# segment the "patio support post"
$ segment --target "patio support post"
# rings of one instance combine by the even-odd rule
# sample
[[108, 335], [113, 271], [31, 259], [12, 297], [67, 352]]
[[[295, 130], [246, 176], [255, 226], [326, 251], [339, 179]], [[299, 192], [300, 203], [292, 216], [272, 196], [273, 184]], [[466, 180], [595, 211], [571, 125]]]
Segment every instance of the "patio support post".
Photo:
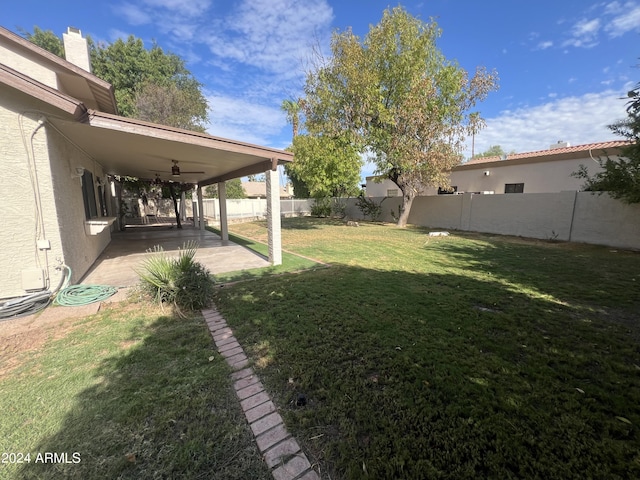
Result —
[[269, 260], [272, 265], [278, 265], [282, 264], [281, 229], [279, 185], [277, 166], [273, 169], [265, 172], [266, 181], [267, 213], [268, 235], [268, 254]]
[[228, 231], [227, 212], [226, 195], [226, 182], [220, 182], [217, 184], [218, 190], [218, 196], [220, 212], [220, 224], [221, 236], [222, 242], [228, 242], [229, 238]]
[[184, 190], [183, 189], [181, 193], [180, 204], [180, 208], [179, 210], [180, 214], [180, 218], [182, 222], [186, 222], [186, 194]]
[[197, 190], [197, 194], [198, 206], [199, 226], [200, 230], [205, 230], [204, 215], [203, 200], [202, 187], [198, 184]]

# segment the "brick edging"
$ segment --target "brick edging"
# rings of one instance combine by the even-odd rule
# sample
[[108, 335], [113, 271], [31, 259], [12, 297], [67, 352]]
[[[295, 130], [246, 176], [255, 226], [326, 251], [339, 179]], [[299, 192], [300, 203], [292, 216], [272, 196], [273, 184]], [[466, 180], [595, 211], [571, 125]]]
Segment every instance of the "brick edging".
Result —
[[283, 421], [270, 397], [264, 388], [257, 375], [249, 365], [249, 360], [222, 316], [215, 308], [201, 311], [219, 352], [234, 371], [231, 376], [234, 383], [234, 389], [246, 418], [253, 433], [258, 447], [275, 480], [320, 480], [298, 443], [287, 431]]

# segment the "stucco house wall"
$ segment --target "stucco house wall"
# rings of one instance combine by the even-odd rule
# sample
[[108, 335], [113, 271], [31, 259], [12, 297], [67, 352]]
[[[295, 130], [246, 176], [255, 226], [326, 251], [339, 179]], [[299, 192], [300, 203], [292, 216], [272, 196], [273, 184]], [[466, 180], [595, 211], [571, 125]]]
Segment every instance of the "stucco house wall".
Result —
[[[55, 288], [64, 272], [56, 269], [60, 262], [67, 264], [73, 271], [72, 281], [79, 281], [110, 240], [109, 228], [97, 235], [87, 235], [85, 228], [84, 207], [80, 177], [72, 178], [72, 169], [81, 166], [94, 173], [94, 179], [104, 175], [100, 167], [53, 129], [51, 125], [38, 123], [47, 108], [41, 102], [7, 87], [0, 87], [0, 156], [4, 172], [0, 177], [0, 191], [4, 213], [3, 217], [4, 227], [0, 229], [0, 243], [2, 250], [0, 257], [0, 268], [6, 281], [0, 281], [0, 298], [7, 298], [26, 294], [24, 286], [32, 285], [30, 281], [22, 282], [23, 275], [30, 279], [42, 271], [47, 287]], [[48, 240], [48, 248], [40, 248], [38, 240]]]
[[[572, 172], [577, 172], [582, 164], [586, 167], [590, 176], [602, 170], [597, 161], [602, 152], [596, 149], [592, 152], [587, 150], [578, 154], [572, 154], [573, 158], [567, 158], [567, 154], [556, 155], [554, 150], [548, 150], [548, 156], [540, 155], [540, 152], [533, 152], [531, 159], [526, 154], [517, 154], [514, 159], [498, 160], [497, 157], [485, 163], [482, 159], [457, 166], [452, 171], [450, 177], [451, 186], [455, 186], [460, 193], [466, 192], [504, 194], [506, 184], [524, 183], [523, 193], [545, 193], [582, 190], [584, 180], [572, 176]], [[366, 177], [366, 196], [377, 197], [402, 195], [396, 184], [387, 179], [378, 183], [374, 177]], [[437, 188], [427, 186], [420, 195], [437, 195]], [[390, 191], [397, 195], [389, 195]], [[611, 158], [617, 158], [614, 154]]]

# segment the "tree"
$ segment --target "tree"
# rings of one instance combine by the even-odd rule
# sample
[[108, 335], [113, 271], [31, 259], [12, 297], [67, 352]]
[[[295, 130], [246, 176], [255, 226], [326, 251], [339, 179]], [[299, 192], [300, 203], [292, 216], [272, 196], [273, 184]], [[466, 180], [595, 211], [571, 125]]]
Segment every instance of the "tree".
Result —
[[[206, 105], [200, 101], [194, 90], [181, 90], [174, 84], [160, 85], [153, 83], [147, 83], [138, 90], [135, 99], [135, 114], [137, 118], [155, 123], [194, 131], [205, 132], [203, 123], [206, 118]], [[197, 116], [193, 114], [199, 112]]]
[[628, 117], [609, 126], [614, 133], [627, 139], [630, 143], [622, 149], [621, 154], [616, 160], [608, 157], [598, 160], [603, 170], [590, 177], [586, 167], [582, 164], [578, 172], [574, 172], [574, 176], [585, 179], [584, 189], [590, 191], [607, 192], [612, 197], [629, 204], [640, 203], [640, 82], [628, 94], [629, 100], [626, 110]]
[[285, 99], [282, 103], [281, 108], [286, 114], [287, 120], [292, 126], [292, 137], [294, 138], [298, 135], [301, 106], [301, 100], [295, 100]]
[[305, 89], [305, 106], [306, 127], [312, 133], [348, 141], [359, 153], [370, 152], [376, 165], [376, 173], [394, 181], [402, 192], [402, 206], [397, 226], [405, 226], [413, 200], [419, 191], [426, 186], [448, 186], [450, 169], [461, 162], [464, 136], [481, 126], [477, 112], [467, 112], [497, 86], [497, 75], [479, 67], [471, 80], [465, 70], [446, 60], [434, 43], [441, 33], [435, 22], [425, 23], [408, 14], [402, 7], [385, 10], [380, 24], [371, 27], [363, 42], [349, 30], [333, 35], [331, 45], [332, 57], [308, 74]]
[[[481, 153], [475, 155], [471, 158], [480, 158], [498, 156], [502, 157], [507, 154], [504, 150], [500, 145], [492, 145], [485, 151]], [[512, 150], [509, 154], [516, 153]]]
[[[347, 141], [341, 138], [318, 135], [297, 135], [294, 139], [292, 149], [296, 160], [287, 166], [287, 171], [291, 179], [302, 180], [308, 190], [309, 195], [314, 198], [333, 197], [340, 197], [356, 195], [359, 189], [360, 171], [363, 161], [355, 148]], [[294, 182], [294, 191], [297, 195], [296, 186]]]
[[[237, 178], [225, 182], [226, 190], [226, 199], [241, 199], [246, 198], [246, 194], [242, 186], [241, 180]], [[206, 186], [204, 193], [207, 198], [218, 198], [218, 193], [217, 184]]]
[[[208, 117], [208, 106], [205, 98], [201, 91], [201, 85], [186, 68], [184, 60], [172, 53], [166, 53], [155, 43], [149, 51], [145, 48], [142, 40], [130, 35], [126, 42], [120, 39], [111, 44], [97, 44], [88, 36], [92, 73], [113, 85], [118, 109], [121, 115], [179, 128], [202, 132]], [[37, 45], [59, 56], [64, 58], [64, 48], [62, 39], [49, 30], [44, 31], [35, 26], [33, 34], [23, 31], [23, 36]], [[168, 184], [169, 197], [173, 199], [177, 226], [181, 228], [177, 205], [177, 195], [190, 186], [186, 185], [178, 186]]]
[[[295, 140], [299, 133], [300, 117], [302, 111], [303, 99], [294, 100], [284, 99], [281, 105], [281, 110], [286, 113], [287, 120], [292, 126], [292, 139]], [[309, 187], [300, 175], [299, 171], [296, 171], [295, 165], [292, 163], [285, 165], [285, 172], [292, 184], [295, 198], [309, 198], [311, 195]], [[293, 145], [288, 150], [293, 152]], [[293, 163], [298, 162], [298, 158], [295, 158]]]
[[[208, 118], [208, 104], [201, 90], [201, 85], [185, 66], [185, 61], [175, 54], [165, 52], [155, 43], [150, 50], [146, 49], [142, 40], [131, 35], [126, 41], [119, 39], [111, 44], [93, 42], [91, 38], [87, 38], [90, 50], [92, 73], [113, 85], [120, 115], [159, 123], [170, 126], [203, 132]], [[59, 56], [64, 57], [63, 41], [51, 31], [43, 31], [36, 26], [33, 33], [23, 32], [23, 36], [37, 45]]]
[[41, 30], [38, 26], [34, 26], [34, 31], [31, 33], [22, 29], [18, 29], [24, 38], [46, 50], [60, 57], [64, 58], [64, 47], [62, 39], [50, 30]]

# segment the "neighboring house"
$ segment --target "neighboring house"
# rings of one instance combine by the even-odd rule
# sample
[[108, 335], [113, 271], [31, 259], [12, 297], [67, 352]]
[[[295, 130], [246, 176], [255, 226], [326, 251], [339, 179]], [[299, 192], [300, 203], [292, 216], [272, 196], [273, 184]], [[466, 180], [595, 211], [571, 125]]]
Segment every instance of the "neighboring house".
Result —
[[[575, 146], [560, 142], [552, 146], [547, 150], [490, 157], [475, 158], [452, 169], [451, 176], [451, 186], [453, 191], [457, 193], [499, 194], [512, 193], [548, 193], [564, 191], [580, 191], [585, 181], [570, 175], [584, 165], [591, 175], [601, 170], [597, 160], [607, 157], [618, 158], [622, 147], [628, 145], [628, 141], [609, 141]], [[392, 181], [386, 179], [379, 183], [375, 182], [375, 177], [367, 177], [366, 195], [373, 197], [396, 196], [402, 195], [399, 189]], [[449, 193], [432, 187], [424, 190], [420, 195], [432, 195]]]
[[[270, 260], [275, 264], [281, 263], [280, 222], [278, 191], [278, 165], [293, 160], [292, 153], [118, 116], [113, 87], [90, 73], [88, 47], [79, 30], [71, 29], [63, 35], [67, 55], [74, 63], [59, 58], [0, 26], [0, 162], [3, 172], [0, 176], [0, 200], [3, 207], [3, 227], [0, 231], [0, 271], [0, 299], [21, 296], [29, 292], [55, 288], [62, 278], [61, 263], [72, 268], [72, 283], [80, 280], [111, 240], [111, 230], [118, 214], [116, 176], [120, 175], [186, 182], [198, 185], [199, 227], [204, 228], [202, 209], [202, 187], [253, 174], [264, 174], [267, 180], [269, 247]], [[221, 227], [223, 240], [228, 239], [226, 216], [222, 216]], [[177, 165], [182, 171], [171, 171]]]
[[[242, 182], [242, 186], [244, 191], [247, 198], [255, 199], [262, 198], [266, 198], [266, 182], [246, 181], [248, 182]], [[289, 183], [286, 188], [281, 186], [279, 188], [279, 195], [281, 199], [293, 198], [293, 191]]]

